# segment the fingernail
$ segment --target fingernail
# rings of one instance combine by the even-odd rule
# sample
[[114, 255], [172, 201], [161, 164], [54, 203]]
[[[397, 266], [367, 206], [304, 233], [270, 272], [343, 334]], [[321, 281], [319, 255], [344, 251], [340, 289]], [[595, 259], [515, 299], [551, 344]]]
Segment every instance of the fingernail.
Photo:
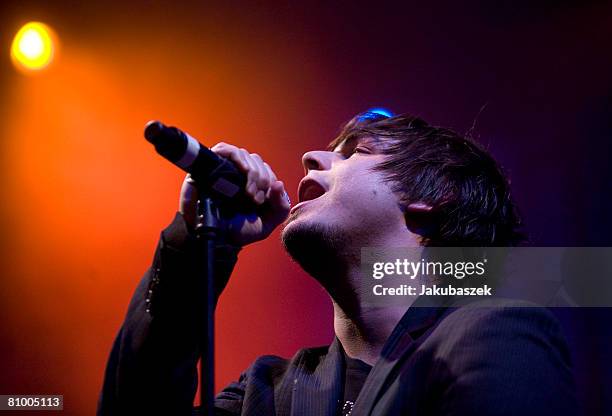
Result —
[[265, 195], [264, 191], [260, 190], [257, 193], [255, 198], [258, 203], [263, 203], [265, 199]]

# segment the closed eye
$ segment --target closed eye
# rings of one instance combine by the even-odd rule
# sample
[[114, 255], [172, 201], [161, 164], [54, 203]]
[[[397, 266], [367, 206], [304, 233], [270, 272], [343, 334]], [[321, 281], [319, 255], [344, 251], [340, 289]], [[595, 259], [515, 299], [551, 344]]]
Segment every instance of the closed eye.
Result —
[[356, 153], [363, 154], [372, 154], [372, 152], [370, 149], [360, 146], [356, 146], [352, 151], [349, 156], [349, 157], [354, 154]]

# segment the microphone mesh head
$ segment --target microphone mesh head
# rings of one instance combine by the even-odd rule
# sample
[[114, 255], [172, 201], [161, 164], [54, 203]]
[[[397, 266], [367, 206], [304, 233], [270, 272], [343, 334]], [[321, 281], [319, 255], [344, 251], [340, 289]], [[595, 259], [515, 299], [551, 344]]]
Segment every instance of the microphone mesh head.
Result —
[[154, 120], [147, 122], [145, 127], [144, 134], [145, 139], [154, 145], [158, 144], [159, 141], [162, 136], [161, 133], [166, 128], [161, 122]]

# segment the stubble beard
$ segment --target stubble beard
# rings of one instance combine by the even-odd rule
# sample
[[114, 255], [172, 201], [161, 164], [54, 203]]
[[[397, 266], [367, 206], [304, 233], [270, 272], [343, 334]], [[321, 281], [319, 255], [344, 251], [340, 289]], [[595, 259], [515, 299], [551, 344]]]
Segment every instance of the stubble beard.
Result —
[[351, 247], [351, 238], [341, 227], [327, 224], [304, 222], [293, 222], [291, 218], [285, 225], [281, 234], [281, 239], [287, 253], [310, 275], [322, 284], [328, 291], [332, 290], [346, 274], [347, 266], [347, 249]]
[[286, 251], [301, 267], [306, 272], [321, 284], [333, 300], [337, 304], [347, 313], [359, 313], [360, 309], [359, 303], [360, 293], [357, 282], [351, 282], [349, 275], [349, 269], [360, 262], [360, 248], [353, 247], [354, 243], [352, 235], [346, 230], [337, 225], [305, 222], [293, 223], [294, 217], [290, 217], [285, 223], [281, 235], [281, 239]]

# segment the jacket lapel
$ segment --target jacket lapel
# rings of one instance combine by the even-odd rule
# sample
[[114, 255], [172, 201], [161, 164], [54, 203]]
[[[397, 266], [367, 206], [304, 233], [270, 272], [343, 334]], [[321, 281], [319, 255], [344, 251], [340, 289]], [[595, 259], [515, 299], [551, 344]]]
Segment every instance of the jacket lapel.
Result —
[[340, 343], [335, 337], [326, 355], [311, 354], [307, 353], [302, 356], [300, 361], [296, 366], [291, 382], [293, 383], [293, 390], [291, 412], [291, 416], [336, 416], [338, 411], [342, 392], [342, 382], [343, 376], [342, 371], [343, 361]]
[[366, 415], [370, 414], [386, 382], [393, 374], [393, 370], [398, 364], [401, 358], [410, 355], [411, 351], [415, 346], [414, 339], [425, 330], [435, 324], [446, 308], [445, 306], [419, 306], [415, 305], [409, 308], [392, 332], [382, 350], [381, 355], [369, 374], [353, 408], [353, 415]]

